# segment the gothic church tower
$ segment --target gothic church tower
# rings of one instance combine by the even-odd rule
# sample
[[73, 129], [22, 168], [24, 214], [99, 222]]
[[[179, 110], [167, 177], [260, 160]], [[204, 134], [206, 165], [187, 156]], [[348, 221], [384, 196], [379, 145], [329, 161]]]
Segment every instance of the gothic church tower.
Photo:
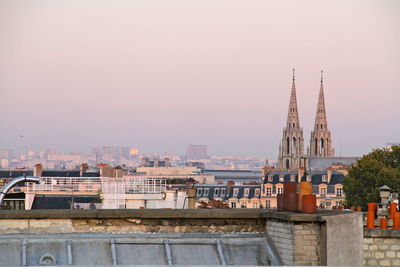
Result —
[[303, 131], [300, 126], [297, 106], [297, 102], [295, 82], [295, 71], [293, 68], [293, 77], [291, 93], [288, 112], [287, 122], [286, 126], [283, 131], [283, 136], [279, 148], [278, 164], [278, 168], [283, 169], [295, 169], [300, 166], [304, 167], [304, 144]]
[[331, 134], [328, 128], [326, 113], [324, 97], [323, 80], [323, 71], [321, 71], [321, 80], [320, 89], [317, 107], [315, 120], [314, 131], [311, 132], [309, 155], [311, 157], [334, 157], [334, 150], [332, 146]]

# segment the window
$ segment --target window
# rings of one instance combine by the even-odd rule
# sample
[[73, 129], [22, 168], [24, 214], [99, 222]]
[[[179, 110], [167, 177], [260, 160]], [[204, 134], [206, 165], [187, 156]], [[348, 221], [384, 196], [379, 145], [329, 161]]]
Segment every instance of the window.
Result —
[[268, 182], [272, 182], [273, 180], [273, 176], [272, 175], [268, 175]]
[[227, 189], [223, 188], [221, 190], [221, 197], [225, 196], [226, 192], [226, 190]]
[[320, 195], [326, 195], [327, 190], [324, 186], [323, 188], [320, 188]]
[[200, 187], [197, 191], [197, 196], [201, 196], [203, 192], [203, 189], [201, 188]]
[[266, 194], [267, 196], [271, 196], [272, 194], [272, 188], [271, 187], [267, 187], [266, 190]]
[[247, 208], [247, 203], [245, 202], [241, 202], [241, 208]]
[[214, 191], [214, 196], [218, 196], [220, 191], [220, 189], [219, 188], [215, 188]]
[[252, 205], [253, 208], [258, 208], [258, 203], [257, 202], [253, 202]]
[[231, 208], [236, 208], [236, 202], [231, 202]]
[[246, 188], [244, 190], [244, 197], [247, 197], [249, 194], [249, 190], [250, 189]]
[[290, 175], [290, 180], [291, 182], [295, 182], [295, 175]]
[[208, 196], [209, 194], [209, 188], [205, 188], [204, 191], [204, 195], [202, 196]]
[[307, 175], [306, 178], [307, 182], [311, 182], [312, 178], [312, 176], [311, 175]]
[[283, 194], [283, 187], [279, 187], [278, 189], [277, 187], [277, 194]]
[[322, 175], [322, 182], [327, 182], [327, 175]]
[[284, 180], [284, 176], [283, 175], [279, 175], [279, 182], [283, 182]]
[[255, 189], [255, 193], [254, 197], [259, 197], [260, 193], [260, 189], [258, 188]]
[[238, 188], [234, 188], [233, 191], [233, 195], [236, 196], [238, 195], [239, 189]]
[[336, 188], [336, 196], [341, 197], [342, 196], [343, 192], [342, 188]]
[[271, 208], [271, 204], [270, 200], [266, 200], [266, 208], [269, 209]]

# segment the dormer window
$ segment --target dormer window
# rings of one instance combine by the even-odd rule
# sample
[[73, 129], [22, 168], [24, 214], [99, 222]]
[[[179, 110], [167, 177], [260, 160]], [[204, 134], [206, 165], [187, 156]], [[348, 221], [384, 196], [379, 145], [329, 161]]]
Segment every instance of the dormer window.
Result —
[[268, 182], [272, 182], [273, 180], [273, 176], [272, 175], [268, 175]]
[[327, 182], [327, 175], [322, 175], [322, 182]]
[[311, 182], [312, 178], [312, 176], [311, 175], [307, 175], [306, 178], [307, 182]]
[[236, 196], [238, 195], [239, 189], [238, 188], [234, 188], [233, 191], [233, 195]]
[[249, 188], [245, 188], [244, 191], [244, 197], [247, 197], [249, 194]]
[[290, 180], [291, 182], [295, 182], [295, 175], [290, 175]]
[[204, 191], [204, 196], [208, 196], [209, 194], [209, 188], [205, 188]]
[[226, 194], [226, 190], [227, 189], [223, 188], [221, 190], [221, 197], [225, 196]]
[[255, 189], [255, 193], [254, 197], [259, 197], [260, 193], [260, 189], [258, 188]]
[[197, 191], [197, 196], [201, 197], [200, 196], [202, 195], [203, 191], [202, 187], [201, 189], [200, 187]]
[[279, 175], [279, 182], [284, 182], [284, 175]]
[[215, 188], [214, 191], [214, 196], [218, 196], [220, 192], [220, 189], [219, 188]]

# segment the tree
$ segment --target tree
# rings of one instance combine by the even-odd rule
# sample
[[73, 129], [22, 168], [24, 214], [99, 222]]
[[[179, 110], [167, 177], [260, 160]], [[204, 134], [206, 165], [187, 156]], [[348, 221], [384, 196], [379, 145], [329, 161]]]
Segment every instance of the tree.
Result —
[[392, 149], [377, 149], [368, 154], [363, 156], [357, 163], [350, 168], [348, 174], [344, 180], [344, 187], [343, 187], [346, 197], [346, 206], [362, 206], [363, 210], [367, 210], [367, 203], [371, 202], [380, 203], [379, 189], [378, 188], [384, 185], [388, 186], [397, 192], [400, 192], [400, 146], [392, 146]]

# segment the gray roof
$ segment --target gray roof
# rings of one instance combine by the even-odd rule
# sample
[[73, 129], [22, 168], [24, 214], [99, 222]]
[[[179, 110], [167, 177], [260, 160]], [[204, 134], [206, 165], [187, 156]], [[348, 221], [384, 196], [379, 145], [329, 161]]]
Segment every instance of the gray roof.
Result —
[[349, 166], [356, 163], [361, 157], [310, 157], [309, 160], [309, 169], [312, 170], [324, 170], [328, 168], [333, 165], [342, 165]]
[[269, 243], [265, 234], [238, 233], [224, 233], [220, 234], [202, 233], [184, 233], [174, 234], [142, 233], [138, 234], [90, 233], [80, 234], [54, 234], [38, 235], [20, 234], [0, 235], [0, 264], [9, 266], [38, 265], [44, 260], [53, 261], [57, 266], [64, 265], [78, 265], [82, 266], [93, 265], [169, 265], [281, 265], [279, 258]]
[[[196, 188], [196, 199], [201, 199], [199, 198], [205, 197], [210, 199], [215, 198], [220, 198], [224, 200], [228, 200], [230, 198], [246, 198], [250, 199], [255, 197], [255, 190], [259, 188], [259, 194], [261, 194], [261, 189], [260, 185], [232, 185], [229, 191], [226, 184], [224, 185], [204, 185], [200, 184], [195, 186]], [[245, 196], [245, 190], [248, 190], [248, 194]], [[261, 197], [259, 195], [257, 198]]]

